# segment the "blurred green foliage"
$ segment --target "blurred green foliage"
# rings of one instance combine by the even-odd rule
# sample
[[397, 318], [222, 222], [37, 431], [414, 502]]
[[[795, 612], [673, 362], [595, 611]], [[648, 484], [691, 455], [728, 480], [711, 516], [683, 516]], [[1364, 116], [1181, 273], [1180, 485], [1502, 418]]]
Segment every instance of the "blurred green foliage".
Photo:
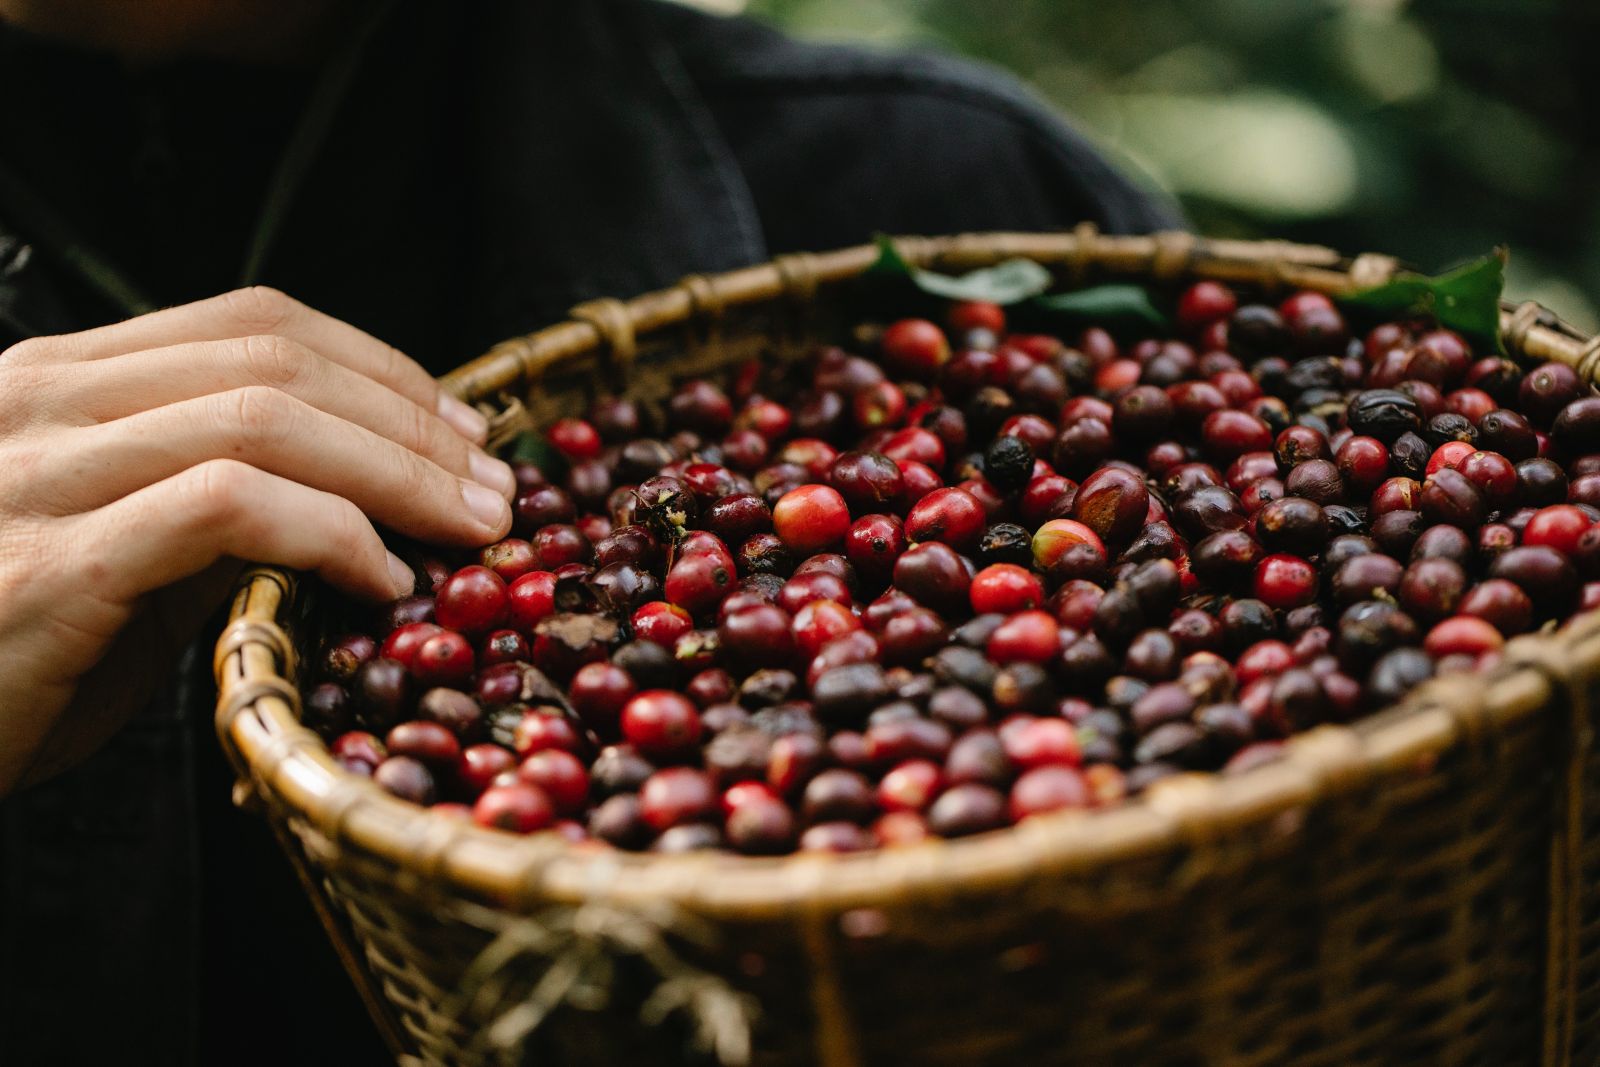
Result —
[[1386, 250], [1432, 272], [1506, 243], [1512, 249], [1508, 293], [1538, 299], [1587, 328], [1596, 328], [1599, 285], [1600, 124], [1590, 72], [1600, 35], [1600, 4], [1592, 0], [1045, 0], [749, 0], [746, 10], [806, 36], [949, 49], [1008, 68], [1035, 86], [1117, 160], [1176, 194], [1198, 230], [1218, 235], [1279, 236], [1333, 245], [1346, 251]]

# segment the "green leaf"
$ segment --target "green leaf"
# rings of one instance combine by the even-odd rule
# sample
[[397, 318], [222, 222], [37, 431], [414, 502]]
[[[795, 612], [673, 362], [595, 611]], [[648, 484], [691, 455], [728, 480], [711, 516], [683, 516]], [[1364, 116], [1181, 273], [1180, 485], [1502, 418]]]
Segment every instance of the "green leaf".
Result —
[[1159, 329], [1168, 326], [1167, 316], [1154, 305], [1147, 290], [1143, 286], [1132, 284], [1107, 284], [1036, 298], [1031, 304], [1045, 311], [1074, 318], [1089, 318], [1106, 322], [1137, 323]]
[[879, 233], [874, 238], [879, 254], [877, 260], [865, 271], [867, 275], [910, 277], [914, 270], [900, 254], [889, 235]]
[[532, 432], [524, 432], [515, 439], [510, 450], [510, 459], [531, 462], [545, 471], [559, 470], [563, 468], [565, 461], [560, 454], [542, 435]]
[[1386, 315], [1431, 315], [1440, 325], [1457, 331], [1476, 341], [1490, 343], [1500, 351], [1499, 304], [1503, 290], [1506, 249], [1500, 248], [1489, 254], [1435, 277], [1412, 273], [1401, 274], [1387, 283], [1340, 297], [1338, 301], [1346, 307], [1359, 308]]
[[900, 254], [889, 237], [880, 234], [876, 239], [880, 258], [865, 272], [869, 275], [908, 277], [921, 291], [947, 299], [984, 301], [1002, 305], [1014, 304], [1045, 292], [1052, 284], [1052, 276], [1046, 268], [1031, 259], [1015, 258], [959, 276], [952, 276], [912, 267]]

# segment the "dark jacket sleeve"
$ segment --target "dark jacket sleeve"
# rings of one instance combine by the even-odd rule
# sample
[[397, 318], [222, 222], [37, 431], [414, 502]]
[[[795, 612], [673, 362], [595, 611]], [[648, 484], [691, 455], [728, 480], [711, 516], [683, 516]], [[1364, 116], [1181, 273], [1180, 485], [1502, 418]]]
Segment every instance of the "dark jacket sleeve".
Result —
[[1108, 232], [1143, 232], [1182, 225], [1181, 215], [1169, 197], [1130, 180], [1054, 111], [1010, 76], [985, 66], [933, 53], [889, 52], [799, 42], [756, 23], [662, 10], [660, 17], [671, 22], [684, 62], [745, 173], [772, 251], [827, 248], [863, 241], [874, 232], [929, 233], [995, 229], [1052, 229], [1092, 220]]

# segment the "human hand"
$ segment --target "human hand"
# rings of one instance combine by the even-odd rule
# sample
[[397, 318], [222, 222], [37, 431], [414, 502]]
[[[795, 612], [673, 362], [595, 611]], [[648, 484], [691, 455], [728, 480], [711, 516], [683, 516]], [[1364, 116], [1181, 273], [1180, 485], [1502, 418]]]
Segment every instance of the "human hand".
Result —
[[252, 288], [86, 332], [27, 340], [0, 354], [0, 679], [0, 795], [56, 772], [94, 750], [143, 705], [186, 641], [225, 595], [244, 559], [315, 571], [335, 586], [366, 599], [388, 599], [412, 591], [413, 575], [384, 545], [368, 517], [404, 534], [435, 542], [479, 545], [503, 536], [510, 526], [511, 469], [479, 448], [487, 427], [479, 414], [444, 392], [418, 364], [366, 334], [270, 289]]

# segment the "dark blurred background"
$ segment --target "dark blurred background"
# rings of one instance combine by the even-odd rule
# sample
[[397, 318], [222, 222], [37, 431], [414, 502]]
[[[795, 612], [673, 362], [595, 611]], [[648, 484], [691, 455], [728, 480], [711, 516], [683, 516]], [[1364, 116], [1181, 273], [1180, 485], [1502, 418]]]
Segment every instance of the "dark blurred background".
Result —
[[1509, 294], [1541, 300], [1585, 328], [1600, 327], [1600, 245], [1593, 238], [1600, 223], [1600, 121], [1591, 111], [1600, 19], [1596, 0], [1018, 0], [701, 0], [702, 6], [745, 11], [806, 36], [949, 49], [1008, 68], [1035, 86], [1115, 158], [1178, 196], [1198, 229], [1216, 235], [1281, 236], [1333, 245], [1345, 251], [1390, 251], [1426, 270], [1442, 268], [1504, 243], [1512, 247]]

